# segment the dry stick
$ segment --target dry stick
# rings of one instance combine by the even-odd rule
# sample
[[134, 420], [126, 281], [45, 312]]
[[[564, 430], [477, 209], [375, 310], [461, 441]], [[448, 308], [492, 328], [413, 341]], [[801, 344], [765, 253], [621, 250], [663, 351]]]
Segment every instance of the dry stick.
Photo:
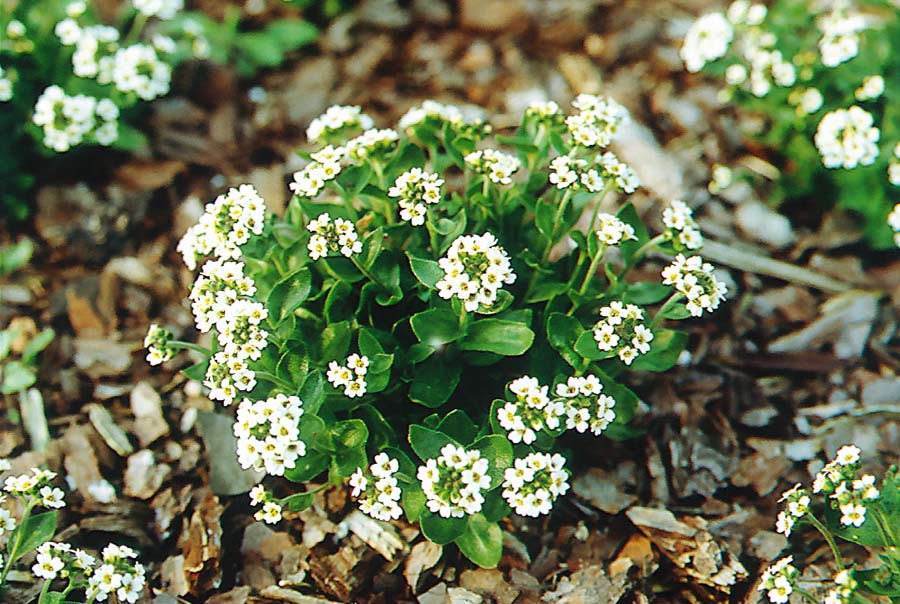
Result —
[[705, 258], [744, 271], [778, 278], [793, 283], [806, 285], [820, 290], [827, 293], [842, 293], [853, 289], [852, 285], [846, 282], [835, 279], [808, 269], [742, 250], [707, 239], [703, 243], [702, 253]]

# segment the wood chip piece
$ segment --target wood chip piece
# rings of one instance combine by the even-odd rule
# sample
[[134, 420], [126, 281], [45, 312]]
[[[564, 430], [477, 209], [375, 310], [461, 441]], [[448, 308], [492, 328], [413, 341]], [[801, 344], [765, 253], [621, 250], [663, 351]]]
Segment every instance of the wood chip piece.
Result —
[[164, 481], [171, 472], [171, 468], [165, 464], [157, 464], [151, 450], [144, 449], [128, 457], [124, 481], [124, 493], [128, 496], [143, 499], [150, 499], [159, 489]]
[[161, 437], [169, 433], [169, 427], [162, 414], [162, 401], [155, 389], [147, 381], [141, 381], [133, 389], [130, 396], [130, 404], [135, 417], [133, 430], [141, 446], [146, 447]]
[[621, 481], [615, 479], [600, 468], [593, 468], [579, 476], [574, 482], [572, 486], [574, 493], [595, 507], [608, 514], [617, 514], [635, 502], [637, 497], [622, 492], [619, 487]]
[[380, 554], [387, 560], [391, 561], [398, 551], [405, 552], [408, 547], [405, 541], [400, 538], [395, 529], [391, 524], [373, 519], [358, 510], [353, 510], [342, 522], [350, 531]]
[[418, 593], [417, 586], [422, 575], [422, 573], [434, 567], [438, 562], [443, 552], [443, 547], [426, 539], [413, 546], [406, 560], [404, 570], [404, 576], [413, 593]]
[[118, 426], [112, 416], [106, 408], [96, 403], [87, 404], [88, 416], [92, 424], [108, 446], [122, 457], [127, 457], [133, 453], [134, 449], [125, 432], [122, 428]]

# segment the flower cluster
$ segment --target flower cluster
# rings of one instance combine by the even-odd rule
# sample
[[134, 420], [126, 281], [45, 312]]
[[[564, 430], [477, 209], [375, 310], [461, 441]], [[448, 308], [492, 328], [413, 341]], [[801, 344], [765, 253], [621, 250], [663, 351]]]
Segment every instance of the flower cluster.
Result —
[[352, 222], [339, 218], [332, 220], [328, 213], [323, 213], [317, 219], [310, 221], [306, 228], [312, 233], [308, 246], [310, 258], [316, 260], [325, 257], [330, 253], [339, 253], [348, 258], [362, 251], [362, 244]]
[[348, 356], [344, 365], [340, 365], [335, 361], [330, 361], [326, 379], [336, 388], [344, 388], [344, 395], [350, 398], [361, 397], [366, 394], [367, 388], [366, 375], [368, 371], [369, 361], [368, 357], [359, 355], [354, 353]]
[[429, 510], [445, 518], [476, 514], [481, 511], [484, 498], [481, 492], [490, 488], [491, 479], [488, 473], [488, 461], [481, 458], [481, 453], [476, 450], [470, 451], [452, 444], [446, 444], [441, 450], [438, 459], [428, 459], [425, 465], [418, 467], [417, 477], [426, 496], [426, 504]]
[[12, 82], [6, 74], [5, 70], [0, 66], [0, 102], [6, 102], [12, 99], [13, 95], [13, 87]]
[[617, 217], [606, 213], [600, 213], [597, 217], [598, 222], [596, 232], [596, 234], [600, 242], [608, 246], [620, 245], [623, 241], [637, 239], [634, 228]]
[[837, 5], [834, 10], [821, 16], [817, 21], [817, 25], [822, 35], [818, 43], [822, 64], [828, 67], [834, 67], [855, 57], [859, 52], [860, 33], [866, 29], [866, 21], [862, 15], [848, 13], [839, 3], [834, 3]]
[[812, 87], [808, 88], [796, 88], [791, 91], [788, 96], [788, 103], [795, 107], [795, 112], [801, 117], [815, 113], [821, 108], [824, 102], [824, 98], [821, 92], [817, 88]]
[[364, 131], [372, 128], [373, 122], [369, 116], [363, 113], [360, 106], [342, 106], [336, 105], [328, 108], [325, 113], [312, 120], [307, 130], [307, 138], [311, 143], [330, 140], [333, 136], [344, 135], [347, 131], [359, 129]]
[[877, 99], [884, 93], [885, 87], [885, 83], [884, 78], [880, 75], [872, 75], [864, 78], [862, 84], [855, 90], [854, 95], [858, 101], [868, 101]]
[[480, 119], [465, 115], [457, 106], [443, 104], [433, 100], [425, 100], [421, 106], [412, 107], [401, 117], [398, 123], [398, 128], [411, 136], [415, 136], [418, 126], [430, 126], [439, 132], [445, 124], [451, 126], [454, 131], [464, 134], [471, 138], [480, 139], [491, 131], [491, 127]]
[[475, 173], [486, 175], [491, 182], [498, 184], [510, 184], [512, 175], [521, 168], [521, 163], [515, 156], [491, 149], [473, 151], [465, 156], [465, 162]]
[[563, 114], [559, 105], [553, 101], [534, 101], [529, 104], [525, 111], [525, 116], [541, 121], [548, 121], [555, 124], [558, 121], [562, 122], [563, 118]]
[[508, 255], [490, 232], [479, 235], [466, 235], [458, 237], [452, 244], [444, 257], [439, 260], [439, 266], [444, 272], [444, 277], [436, 284], [441, 298], [449, 299], [455, 296], [464, 303], [465, 311], [474, 312], [481, 306], [490, 307], [496, 301], [498, 292], [504, 284], [511, 284], [515, 282], [516, 276], [511, 267]]
[[877, 159], [879, 152], [877, 144], [880, 137], [880, 131], [874, 124], [874, 116], [855, 104], [848, 109], [839, 109], [828, 113], [820, 120], [814, 139], [815, 145], [822, 157], [823, 165], [828, 168], [840, 168], [851, 169], [860, 165], [864, 166], [871, 165]]
[[403, 512], [400, 503], [402, 493], [395, 476], [399, 468], [398, 460], [391, 457], [385, 453], [380, 453], [374, 458], [374, 462], [370, 465], [367, 473], [359, 467], [349, 479], [349, 484], [352, 488], [351, 496], [358, 499], [360, 510], [364, 513], [378, 520], [387, 521], [399, 519]]
[[101, 565], [90, 574], [86, 594], [88, 598], [99, 602], [106, 601], [110, 594], [115, 594], [119, 601], [132, 603], [136, 602], [144, 588], [146, 583], [144, 567], [138, 562], [133, 562], [137, 557], [137, 553], [129, 547], [110, 544], [101, 552]]
[[816, 475], [812, 488], [814, 493], [822, 493], [828, 496], [830, 505], [841, 512], [840, 523], [845, 526], [860, 527], [866, 522], [867, 502], [878, 500], [881, 495], [875, 484], [875, 476], [867, 474], [857, 477], [860, 464], [860, 449], [852, 445], [847, 445], [840, 448], [833, 459]]
[[575, 158], [570, 155], [564, 155], [556, 158], [550, 162], [551, 171], [549, 175], [549, 182], [559, 189], [567, 189], [574, 190], [583, 188], [591, 192], [596, 192], [602, 190], [604, 183], [603, 178], [595, 168], [586, 169], [588, 161]]
[[426, 172], [420, 168], [415, 167], [398, 176], [394, 185], [388, 191], [389, 197], [398, 198], [401, 219], [415, 226], [424, 224], [427, 206], [438, 203], [441, 198], [441, 187], [444, 182], [437, 174]]
[[686, 248], [692, 250], [699, 249], [703, 244], [703, 238], [698, 225], [693, 218], [693, 212], [683, 201], [674, 200], [663, 211], [663, 224], [668, 228], [664, 234], [667, 240], [672, 241], [676, 249]]
[[227, 308], [224, 316], [217, 321], [216, 326], [219, 344], [226, 355], [231, 359], [237, 359], [243, 361], [259, 359], [263, 350], [267, 344], [268, 333], [259, 326], [268, 317], [268, 310], [261, 303], [246, 299], [239, 299]]
[[508, 402], [496, 411], [499, 425], [508, 432], [507, 436], [511, 442], [529, 444], [534, 443], [538, 432], [546, 428], [552, 430], [556, 429], [560, 424], [560, 418], [564, 412], [564, 406], [558, 401], [551, 401], [548, 395], [548, 386], [540, 384], [535, 377], [523, 376], [509, 383], [509, 389], [516, 398], [516, 402]]
[[779, 512], [776, 521], [776, 530], [786, 537], [790, 536], [792, 529], [797, 521], [802, 518], [809, 512], [810, 508], [811, 499], [807, 490], [802, 488], [799, 482], [794, 487], [784, 492], [778, 502], [786, 502], [785, 509]]
[[556, 395], [562, 399], [562, 404], [566, 418], [566, 428], [583, 433], [589, 430], [595, 435], [600, 435], [616, 417], [614, 409], [616, 402], [614, 398], [602, 392], [603, 386], [595, 376], [590, 374], [582, 377], [569, 377], [565, 384], [558, 384], [556, 388]]
[[182, 10], [184, 5], [183, 0], [133, 0], [133, 4], [136, 10], [147, 17], [156, 17], [163, 20], [168, 20], [174, 18], [178, 11]]
[[566, 461], [564, 457], [557, 454], [535, 452], [515, 460], [514, 466], [505, 470], [502, 495], [517, 514], [530, 517], [536, 517], [549, 513], [557, 498], [565, 494], [569, 489], [567, 472], [563, 469]]
[[277, 524], [282, 519], [283, 509], [281, 504], [260, 484], [252, 488], [249, 494], [251, 503], [254, 507], [262, 505], [261, 509], [257, 510], [254, 514], [254, 519], [269, 524]]
[[368, 129], [361, 135], [347, 142], [346, 147], [348, 157], [357, 160], [363, 160], [371, 158], [376, 158], [394, 148], [399, 140], [399, 135], [395, 130], [389, 129]]
[[700, 71], [706, 64], [722, 57], [726, 54], [734, 35], [733, 27], [728, 19], [720, 13], [710, 13], [699, 18], [692, 24], [685, 37], [680, 55], [688, 71], [695, 73]]
[[346, 155], [346, 149], [342, 147], [334, 147], [330, 145], [311, 155], [312, 161], [301, 170], [293, 174], [293, 182], [289, 185], [292, 192], [300, 196], [313, 198], [318, 195], [325, 186], [326, 182], [332, 180], [338, 176], [342, 170], [341, 160]]
[[91, 139], [102, 145], [110, 145], [118, 138], [117, 121], [119, 113], [118, 106], [109, 99], [98, 99], [85, 95], [67, 95], [60, 86], [53, 85], [46, 88], [39, 98], [34, 109], [33, 122], [42, 128], [44, 137], [43, 141], [46, 146], [60, 153]]
[[155, 324], [151, 324], [145, 337], [144, 342], [144, 346], [148, 351], [146, 359], [150, 365], [156, 366], [173, 358], [176, 350], [169, 344], [173, 337], [170, 331]]
[[601, 176], [605, 179], [612, 180], [618, 190], [628, 194], [633, 193], [640, 185], [640, 181], [635, 171], [625, 163], [619, 160], [617, 156], [611, 152], [607, 152], [598, 158], [599, 165], [601, 168]]
[[888, 216], [887, 221], [888, 224], [894, 233], [894, 241], [897, 246], [900, 247], [900, 204], [896, 204]]
[[769, 601], [775, 604], [786, 604], [789, 600], [800, 573], [797, 568], [792, 565], [793, 559], [792, 555], [779, 560], [764, 571], [759, 584], [756, 590], [766, 592]]
[[887, 172], [889, 182], [895, 186], [900, 186], [900, 143], [897, 143], [894, 147], [889, 162]]
[[190, 296], [196, 327], [201, 333], [206, 333], [228, 316], [229, 310], [240, 298], [252, 296], [256, 291], [256, 286], [252, 279], [244, 275], [244, 264], [240, 262], [212, 260], [204, 264], [199, 275], [193, 284]]
[[713, 266], [705, 261], [699, 256], [692, 256], [686, 259], [682, 254], [678, 254], [670, 265], [662, 271], [663, 283], [667, 285], [671, 285], [682, 295], [686, 298], [686, 307], [692, 316], [697, 317], [701, 316], [704, 311], [711, 312], [717, 309], [725, 297], [727, 290], [725, 283], [717, 280], [713, 273]]
[[64, 493], [61, 489], [53, 487], [50, 483], [56, 476], [56, 472], [33, 468], [30, 474], [24, 474], [17, 476], [10, 476], [5, 479], [4, 491], [25, 501], [26, 505], [39, 505], [46, 508], [58, 509], [65, 506]]
[[571, 105], [580, 112], [567, 117], [565, 121], [568, 130], [576, 144], [585, 147], [607, 147], [615, 137], [620, 127], [629, 121], [629, 115], [625, 107], [612, 99], [588, 94], [579, 94]]
[[828, 591], [823, 599], [823, 604], [849, 604], [854, 600], [853, 596], [858, 586], [858, 581], [854, 578], [851, 570], [844, 569], [837, 572], [833, 578], [835, 586]]
[[266, 204], [252, 185], [242, 185], [216, 197], [215, 201], [206, 205], [204, 213], [195, 225], [190, 228], [182, 238], [177, 247], [189, 269], [195, 270], [198, 258], [210, 256], [223, 260], [235, 260], [241, 257], [240, 247], [248, 241], [251, 235], [261, 235], [264, 225]]
[[276, 476], [283, 476], [286, 469], [295, 468], [297, 458], [306, 455], [306, 447], [304, 441], [300, 440], [298, 422], [303, 413], [303, 403], [299, 397], [279, 393], [265, 400], [253, 401], [244, 398], [238, 407], [236, 420], [233, 429], [237, 442], [238, 461], [244, 469], [252, 468]]
[[630, 365], [637, 356], [649, 352], [650, 344], [654, 337], [652, 331], [643, 323], [644, 317], [643, 310], [632, 304], [624, 304], [619, 301], [612, 301], [609, 305], [601, 308], [599, 312], [603, 318], [596, 324], [593, 330], [593, 335], [599, 350], [617, 356], [625, 365]]

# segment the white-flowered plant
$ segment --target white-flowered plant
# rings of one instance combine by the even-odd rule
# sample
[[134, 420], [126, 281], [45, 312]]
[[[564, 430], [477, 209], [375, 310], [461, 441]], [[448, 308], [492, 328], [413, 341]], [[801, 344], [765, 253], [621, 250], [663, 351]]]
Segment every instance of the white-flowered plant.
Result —
[[299, 397], [278, 393], [273, 397], [260, 401], [242, 400], [238, 408], [233, 430], [237, 441], [237, 449], [238, 461], [245, 470], [251, 468], [276, 476], [283, 476], [285, 471], [295, 467], [298, 458], [306, 455], [306, 447], [299, 434], [299, 420], [303, 413], [302, 402]]
[[[880, 484], [874, 475], [861, 473], [861, 450], [854, 445], [846, 445], [837, 450], [834, 458], [823, 466], [808, 489], [799, 483], [783, 493], [779, 501], [783, 506], [776, 519], [776, 530], [790, 539], [801, 526], [812, 525], [824, 538], [834, 556], [834, 573], [832, 581], [821, 586], [819, 593], [806, 591], [799, 592], [807, 599], [820, 599], [827, 604], [847, 604], [872, 601], [873, 596], [900, 596], [900, 579], [897, 570], [900, 559], [897, 552], [900, 541], [896, 533], [896, 518], [900, 510], [900, 483], [895, 465], [888, 470]], [[770, 601], [776, 604], [784, 604], [798, 588], [799, 571], [791, 565], [792, 560], [788, 558], [777, 563], [763, 574], [758, 589], [765, 590]], [[848, 562], [838, 545], [838, 540], [853, 542], [868, 549], [870, 559], [881, 559], [881, 567], [859, 568]]]
[[154, 366], [159, 365], [173, 358], [177, 350], [169, 344], [173, 338], [173, 334], [168, 330], [156, 324], [151, 324], [146, 335], [143, 343], [148, 352], [146, 359], [149, 364]]
[[[688, 341], [686, 335], [664, 327], [664, 320], [688, 318], [694, 305], [708, 312], [722, 302], [724, 290], [697, 293], [688, 284], [695, 278], [702, 290], [716, 280], [681, 274], [675, 289], [656, 280], [637, 282], [631, 270], [653, 250], [672, 255], [703, 243], [688, 206], [674, 204], [665, 212], [665, 230], [653, 238], [626, 196], [640, 185], [633, 170], [607, 149], [627, 119], [627, 110], [609, 98], [581, 95], [569, 117], [553, 102], [531, 104], [517, 131], [486, 140], [494, 129], [470, 112], [431, 101], [409, 110], [396, 129], [377, 129], [358, 107], [333, 107], [313, 123], [309, 137], [319, 145], [289, 183], [293, 196], [282, 217], [266, 216], [256, 192], [246, 186], [221, 197], [179, 245], [189, 269], [199, 271], [189, 296], [198, 332], [211, 334], [209, 349], [179, 341], [155, 327], [148, 337], [151, 360], [169, 359], [175, 349], [192, 348], [205, 358], [184, 372], [207, 386], [211, 400], [238, 407], [235, 428], [240, 465], [315, 487], [278, 498], [262, 484], [250, 493], [257, 520], [273, 523], [312, 504], [318, 492], [346, 478], [362, 512], [380, 521], [418, 521], [424, 536], [439, 544], [455, 543], [465, 555], [484, 567], [496, 566], [502, 551], [501, 519], [514, 511], [527, 516], [545, 515], [568, 488], [565, 458], [553, 448], [564, 431], [624, 439], [639, 399], [625, 384], [626, 368], [663, 372], [673, 366]], [[606, 196], [616, 191], [618, 208]]]
[[536, 452], [514, 461], [514, 465], [504, 471], [503, 496], [514, 512], [522, 516], [535, 517], [548, 514], [556, 500], [568, 491], [568, 474], [564, 469], [566, 460], [562, 455]]
[[516, 276], [512, 269], [508, 255], [491, 233], [485, 233], [481, 235], [463, 235], [454, 240], [446, 254], [438, 263], [444, 274], [441, 280], [436, 283], [440, 297], [446, 299], [456, 298], [461, 301], [466, 312], [476, 312], [480, 307], [489, 308], [493, 306], [503, 286], [515, 283]]
[[681, 54], [688, 72], [706, 71], [723, 79], [722, 99], [762, 118], [746, 134], [773, 148], [773, 155], [780, 158], [781, 177], [774, 199], [820, 199], [824, 210], [834, 204], [858, 215], [867, 240], [877, 248], [891, 246], [893, 237], [885, 221], [896, 200], [891, 185], [900, 182], [900, 170], [890, 152], [897, 140], [882, 140], [881, 133], [896, 133], [900, 127], [900, 108], [885, 99], [891, 96], [891, 75], [900, 63], [900, 13], [878, 0], [847, 0], [815, 2], [802, 6], [793, 0], [776, 0], [772, 4], [735, 0], [725, 12], [708, 13], [693, 23], [684, 40]]
[[351, 496], [357, 499], [361, 511], [366, 514], [378, 520], [387, 521], [399, 519], [403, 513], [400, 503], [402, 492], [396, 476], [399, 469], [398, 459], [389, 457], [387, 453], [381, 453], [375, 456], [374, 461], [369, 467], [367, 472], [360, 468], [350, 477]]
[[[48, 604], [72, 600], [75, 593], [81, 593], [88, 603], [107, 601], [122, 604], [134, 604], [142, 595], [146, 582], [144, 567], [136, 561], [137, 553], [129, 547], [110, 544], [101, 553], [99, 559], [82, 549], [73, 547], [68, 543], [51, 541], [58, 527], [57, 510], [65, 506], [64, 492], [51, 484], [57, 475], [52, 471], [35, 468], [26, 474], [5, 476], [3, 483], [4, 494], [0, 494], [0, 506], [8, 495], [19, 501], [23, 510], [18, 520], [8, 508], [0, 507], [0, 536], [6, 539], [6, 557], [0, 557], [0, 591], [4, 588], [7, 576], [17, 562], [33, 550], [35, 557], [30, 569], [36, 579], [43, 582], [43, 588], [38, 596], [37, 604]], [[0, 473], [8, 472], [11, 466], [7, 460], [0, 458]], [[44, 508], [49, 511], [34, 513], [37, 508]]]
[[724, 299], [728, 289], [724, 282], [718, 280], [713, 273], [714, 267], [699, 256], [693, 256], [685, 258], [682, 254], [678, 254], [671, 265], [667, 266], [662, 272], [663, 284], [672, 285], [678, 294], [686, 300], [685, 307], [691, 315], [697, 317], [702, 315], [704, 311], [709, 312], [716, 310]]
[[480, 451], [467, 449], [449, 444], [442, 448], [438, 457], [426, 460], [425, 465], [419, 466], [416, 475], [426, 496], [426, 505], [429, 510], [443, 518], [458, 518], [479, 513], [485, 500], [482, 492], [491, 488], [491, 478], [488, 472], [488, 460], [481, 457]]

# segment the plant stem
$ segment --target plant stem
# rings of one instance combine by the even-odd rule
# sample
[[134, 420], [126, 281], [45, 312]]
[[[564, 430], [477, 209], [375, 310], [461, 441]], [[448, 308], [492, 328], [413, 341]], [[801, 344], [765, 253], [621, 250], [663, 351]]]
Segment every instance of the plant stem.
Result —
[[618, 276], [618, 280], [622, 280], [629, 270], [635, 266], [649, 250], [666, 240], [665, 235], [661, 234], [654, 237], [641, 246], [634, 254]]
[[142, 12], [138, 11], [127, 34], [123, 43], [123, 46], [129, 46], [138, 40], [149, 18], [149, 17]]
[[18, 551], [21, 545], [24, 533], [24, 529], [30, 517], [31, 512], [35, 504], [34, 499], [26, 504], [22, 517], [11, 548], [8, 547], [9, 554], [7, 558], [6, 563], [0, 576], [0, 588], [5, 584], [5, 580], [13, 564], [18, 558], [19, 553]]
[[897, 545], [890, 530], [889, 531], [890, 523], [886, 521], [879, 509], [873, 507], [873, 515], [877, 526], [885, 542], [885, 547], [892, 547]]
[[810, 522], [824, 537], [830, 547], [839, 571], [844, 570], [844, 565], [842, 557], [835, 541], [833, 537], [826, 527], [809, 511], [806, 516]]
[[798, 588], [795, 590], [802, 596], [806, 599], [815, 604], [821, 604], [819, 598], [817, 598], [805, 590]]
[[[591, 279], [596, 272], [597, 267], [607, 247], [604, 243], [598, 243], [598, 249], [596, 254], [592, 258], [587, 272], [578, 291], [578, 295], [584, 295], [585, 292]], [[588, 236], [590, 236], [589, 232]]]
[[610, 182], [603, 187], [596, 200], [589, 225], [587, 231], [589, 236], [591, 231], [593, 231], [602, 201], [608, 193], [612, 190], [613, 186]]
[[384, 287], [383, 285], [369, 270], [362, 266], [358, 259], [356, 253], [350, 257], [350, 258], [356, 268], [367, 278], [371, 281], [382, 287]]
[[430, 220], [429, 221], [430, 216], [426, 216], [426, 220], [425, 225], [428, 232], [430, 245], [432, 249], [432, 252], [436, 257], [439, 256], [439, 247], [437, 241], [437, 234]]
[[168, 342], [173, 348], [178, 349], [192, 350], [209, 357], [213, 354], [212, 350], [206, 348], [195, 343], [188, 342], [177, 340], [172, 340]]
[[45, 579], [41, 590], [38, 597], [38, 604], [44, 604], [44, 598], [49, 590], [50, 583], [50, 579]]
[[549, 258], [550, 251], [557, 242], [557, 232], [561, 218], [562, 218], [571, 196], [571, 189], [567, 188], [564, 193], [562, 199], [559, 204], [555, 214], [551, 231], [551, 235], [542, 257], [542, 262], [546, 262]]
[[669, 310], [683, 298], [683, 294], [676, 292], [669, 298], [654, 316], [651, 323], [650, 328], [652, 330], [665, 318], [664, 314]]

